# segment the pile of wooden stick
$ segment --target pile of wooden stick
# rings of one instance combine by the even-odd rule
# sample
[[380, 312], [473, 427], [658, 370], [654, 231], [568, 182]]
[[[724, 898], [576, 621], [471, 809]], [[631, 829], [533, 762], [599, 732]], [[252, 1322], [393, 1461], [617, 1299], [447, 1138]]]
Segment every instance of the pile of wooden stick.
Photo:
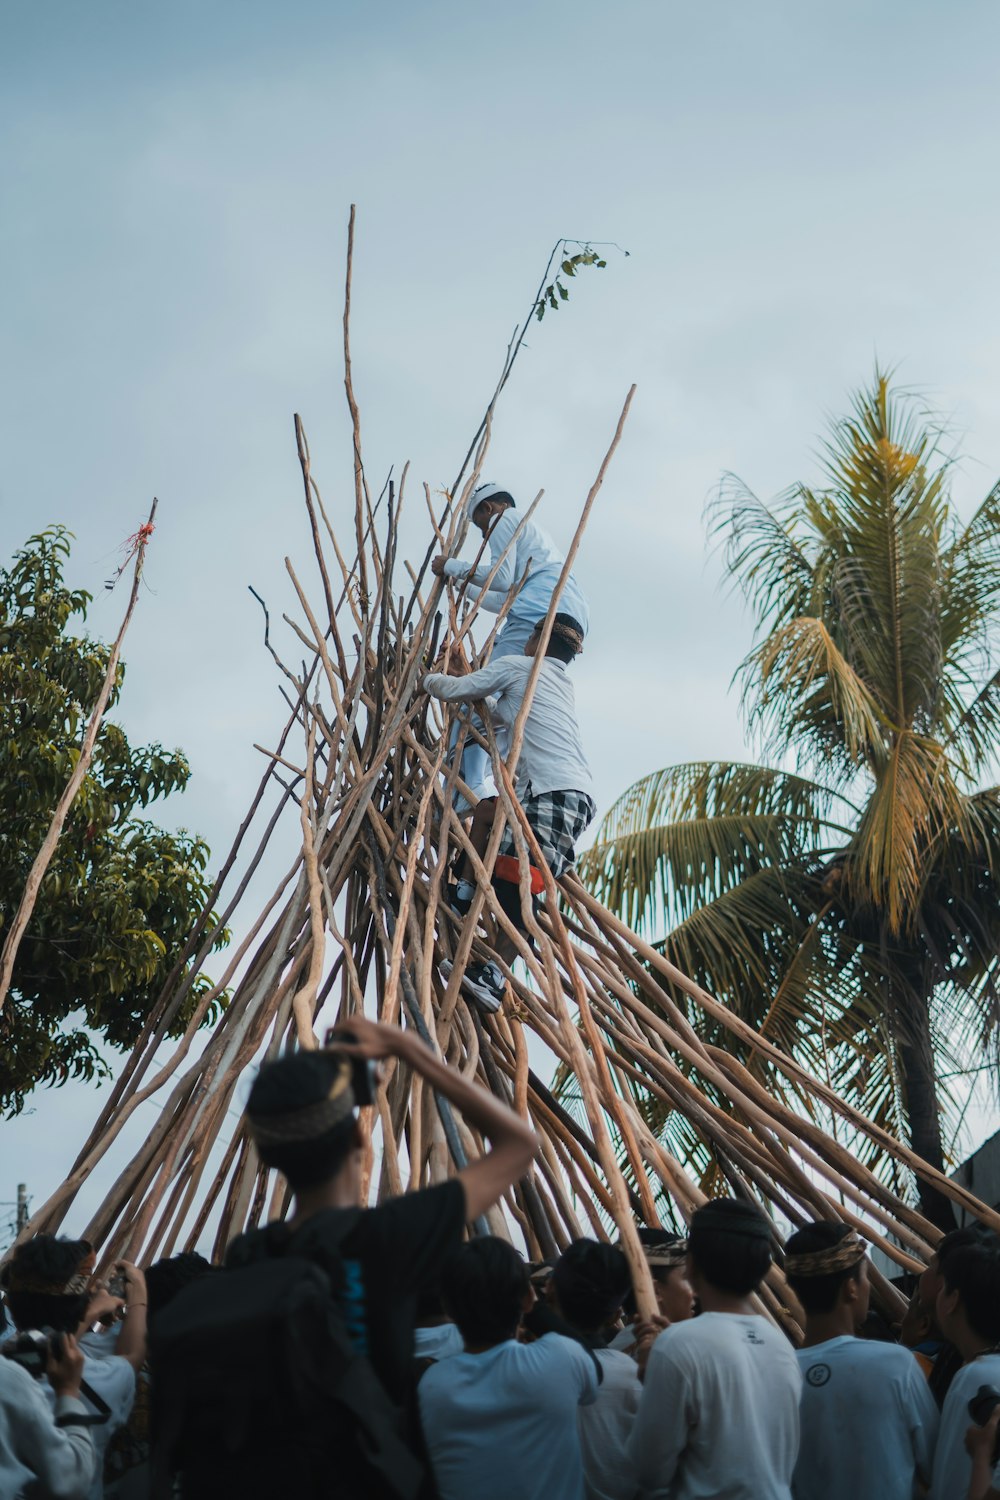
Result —
[[[912, 1176], [931, 1182], [963, 1209], [1000, 1230], [1000, 1217], [926, 1165], [706, 994], [597, 902], [571, 871], [557, 884], [547, 872], [542, 912], [531, 916], [526, 866], [544, 865], [511, 780], [540, 658], [504, 764], [493, 752], [499, 799], [519, 851], [527, 934], [516, 931], [495, 900], [487, 873], [503, 830], [498, 821], [485, 861], [477, 859], [453, 802], [460, 757], [446, 751], [455, 725], [459, 749], [474, 729], [468, 716], [429, 701], [419, 684], [444, 649], [483, 659], [504, 616], [484, 635], [474, 597], [428, 569], [435, 551], [455, 551], [465, 538], [465, 500], [478, 480], [492, 431], [492, 405], [459, 481], [437, 509], [425, 485], [430, 544], [418, 568], [400, 559], [400, 520], [407, 475], [372, 502], [363, 465], [360, 418], [351, 380], [349, 327], [352, 214], [344, 336], [347, 395], [354, 426], [354, 486], [350, 542], [341, 546], [319, 492], [301, 422], [295, 430], [319, 582], [313, 598], [286, 560], [297, 609], [287, 620], [303, 665], [289, 666], [266, 635], [290, 709], [204, 911], [67, 1179], [34, 1215], [25, 1233], [61, 1226], [85, 1177], [99, 1168], [144, 1101], [156, 1100], [160, 1116], [135, 1149], [84, 1233], [111, 1255], [147, 1260], [211, 1240], [218, 1255], [235, 1233], [286, 1211], [288, 1186], [261, 1166], [242, 1118], [226, 1142], [238, 1086], [255, 1060], [294, 1045], [314, 1048], [327, 1024], [358, 1012], [416, 1029], [451, 1065], [478, 1079], [533, 1122], [542, 1144], [536, 1166], [489, 1217], [490, 1232], [519, 1236], [530, 1257], [550, 1257], [579, 1233], [621, 1239], [646, 1311], [653, 1296], [635, 1225], [685, 1220], [705, 1198], [705, 1182], [650, 1121], [679, 1115], [711, 1155], [714, 1189], [754, 1199], [774, 1211], [776, 1227], [826, 1217], [848, 1220], [903, 1269], [924, 1264], [938, 1231], [838, 1138], [876, 1144]], [[400, 1064], [365, 1120], [366, 1193], [391, 1196], [440, 1180], [483, 1150], [483, 1140]], [[460, 994], [467, 963], [490, 956], [489, 923], [509, 933], [521, 955], [500, 1014], [484, 1016]], [[244, 895], [267, 850], [287, 831], [292, 813], [299, 819], [294, 857], [264, 907], [251, 920]], [[214, 987], [201, 996], [180, 1039], [169, 1039], [219, 931], [229, 924], [242, 933]], [[460, 849], [470, 857], [479, 883], [469, 917], [458, 918], [445, 901], [449, 863]], [[566, 558], [567, 576], [627, 416], [631, 391]], [[761, 1297], [774, 1316], [796, 1316], [781, 1273], [780, 1255]], [[572, 1081], [574, 1113], [535, 1072], [528, 1038], [539, 1066]], [[206, 1045], [198, 1030], [209, 1006], [228, 989], [231, 997]], [[890, 1311], [901, 1304], [894, 1287], [876, 1276], [878, 1295]]]

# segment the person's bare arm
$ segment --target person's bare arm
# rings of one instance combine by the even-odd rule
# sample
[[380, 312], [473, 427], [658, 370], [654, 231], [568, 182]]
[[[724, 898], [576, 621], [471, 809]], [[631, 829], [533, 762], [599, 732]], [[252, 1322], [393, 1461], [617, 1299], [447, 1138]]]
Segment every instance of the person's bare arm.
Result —
[[124, 1358], [137, 1370], [141, 1367], [145, 1360], [147, 1347], [147, 1291], [143, 1272], [137, 1267], [127, 1262], [119, 1262], [116, 1268], [123, 1273], [126, 1285], [125, 1307], [115, 1353]]
[[492, 1148], [486, 1156], [462, 1169], [457, 1175], [465, 1190], [467, 1219], [475, 1219], [498, 1201], [506, 1189], [526, 1173], [538, 1149], [538, 1140], [531, 1126], [496, 1096], [440, 1061], [415, 1033], [353, 1016], [343, 1026], [354, 1036], [353, 1044], [335, 1040], [337, 1049], [376, 1060], [394, 1055], [411, 1066], [438, 1094], [455, 1106], [469, 1123], [489, 1138]]

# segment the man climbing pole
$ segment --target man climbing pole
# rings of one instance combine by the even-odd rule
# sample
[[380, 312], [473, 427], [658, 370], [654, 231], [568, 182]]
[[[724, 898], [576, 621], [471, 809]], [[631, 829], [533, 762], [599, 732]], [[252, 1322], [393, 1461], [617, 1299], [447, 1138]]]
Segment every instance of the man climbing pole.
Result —
[[[510, 492], [495, 484], [483, 483], [474, 490], [465, 505], [472, 522], [489, 542], [490, 562], [474, 566], [444, 555], [435, 558], [431, 565], [434, 574], [465, 582], [480, 589], [478, 601], [487, 612], [498, 613], [507, 601], [512, 586], [525, 579], [492, 648], [491, 662], [507, 656], [520, 657], [538, 619], [546, 615], [565, 560], [548, 533], [528, 519], [519, 528], [515, 502]], [[487, 751], [477, 744], [469, 744], [462, 753], [461, 776], [478, 798], [494, 795]], [[583, 639], [589, 627], [589, 608], [573, 573], [569, 575], [559, 598], [562, 609], [574, 619]], [[482, 590], [491, 570], [500, 563], [488, 590]], [[506, 751], [506, 743], [500, 743], [501, 754]]]
[[[583, 627], [572, 615], [562, 612], [555, 614], [550, 639], [525, 723], [522, 747], [515, 774], [515, 790], [553, 876], [557, 878], [574, 862], [576, 842], [596, 815], [591, 774], [582, 746], [573, 688], [565, 669], [583, 649]], [[520, 710], [545, 619], [536, 621], [520, 655], [494, 656], [486, 666], [471, 674], [431, 673], [422, 680], [425, 691], [447, 702], [484, 702], [492, 720], [507, 739]], [[525, 921], [521, 906], [518, 863], [513, 833], [506, 828], [491, 880], [501, 907], [516, 927], [524, 931]], [[499, 1010], [506, 984], [497, 964], [491, 961], [470, 966], [462, 980], [462, 990], [488, 1011]], [[486, 852], [497, 806], [496, 797], [482, 798], [475, 810], [470, 839], [480, 858]], [[464, 857], [456, 869], [457, 882], [450, 897], [454, 910], [468, 912], [475, 889], [472, 868]], [[518, 952], [512, 940], [500, 930], [493, 939], [496, 953], [509, 966]], [[543, 889], [542, 873], [531, 866], [530, 881], [534, 901]]]

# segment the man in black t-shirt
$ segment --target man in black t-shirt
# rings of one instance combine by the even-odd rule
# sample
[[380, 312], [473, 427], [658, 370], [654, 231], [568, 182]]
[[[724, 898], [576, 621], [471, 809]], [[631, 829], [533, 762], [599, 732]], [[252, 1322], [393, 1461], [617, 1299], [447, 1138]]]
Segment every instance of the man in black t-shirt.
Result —
[[[294, 1213], [286, 1226], [290, 1237], [321, 1213], [345, 1273], [339, 1307], [356, 1350], [367, 1355], [386, 1390], [396, 1403], [405, 1402], [412, 1380], [413, 1340], [417, 1295], [436, 1283], [443, 1257], [460, 1243], [465, 1223], [482, 1215], [529, 1169], [538, 1142], [529, 1124], [487, 1091], [441, 1062], [414, 1032], [353, 1017], [343, 1030], [353, 1039], [336, 1038], [336, 1050], [298, 1052], [263, 1066], [251, 1090], [246, 1112], [261, 1161], [283, 1172], [295, 1194]], [[362, 1142], [351, 1084], [351, 1056], [376, 1061], [395, 1056], [454, 1106], [493, 1144], [488, 1154], [464, 1168], [451, 1180], [359, 1212]], [[234, 1240], [227, 1255], [228, 1265], [240, 1265], [250, 1250], [253, 1235]], [[331, 1210], [343, 1210], [357, 1220], [343, 1235]]]

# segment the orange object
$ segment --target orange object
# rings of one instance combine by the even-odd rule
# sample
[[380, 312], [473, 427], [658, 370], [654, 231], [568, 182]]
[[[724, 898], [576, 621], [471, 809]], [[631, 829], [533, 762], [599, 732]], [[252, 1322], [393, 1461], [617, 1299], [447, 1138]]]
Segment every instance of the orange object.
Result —
[[[511, 855], [498, 855], [494, 867], [494, 873], [499, 878], [513, 884], [519, 884], [520, 872], [519, 860]], [[541, 895], [544, 890], [544, 879], [541, 872], [534, 865], [529, 865], [530, 890], [532, 895]]]

